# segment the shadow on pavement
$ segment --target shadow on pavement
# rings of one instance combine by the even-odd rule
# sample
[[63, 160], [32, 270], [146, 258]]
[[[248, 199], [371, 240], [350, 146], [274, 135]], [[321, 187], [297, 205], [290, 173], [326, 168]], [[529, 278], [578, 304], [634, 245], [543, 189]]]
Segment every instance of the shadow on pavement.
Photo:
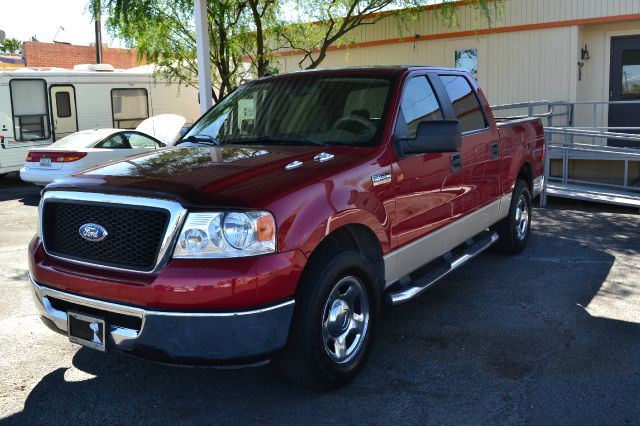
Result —
[[26, 205], [31, 206], [38, 206], [40, 199], [40, 192], [42, 188], [32, 184], [20, 181], [18, 173], [10, 173], [5, 177], [0, 179], [0, 202], [3, 201], [17, 200]]
[[[60, 368], [44, 376], [28, 396], [23, 411], [5, 420], [11, 424], [48, 423], [233, 423], [248, 424], [271, 423], [411, 423], [445, 423], [452, 424], [483, 423], [626, 423], [640, 420], [640, 368], [640, 325], [590, 316], [584, 309], [600, 289], [614, 262], [614, 256], [543, 231], [533, 235], [526, 252], [513, 258], [490, 254], [481, 256], [412, 303], [386, 310], [371, 359], [359, 378], [341, 390], [326, 394], [290, 384], [269, 366], [239, 370], [189, 369], [156, 365], [112, 353], [103, 354], [80, 348], [72, 360], [75, 370]], [[553, 261], [544, 261], [549, 252], [560, 253]], [[72, 373], [85, 376], [75, 382]]]

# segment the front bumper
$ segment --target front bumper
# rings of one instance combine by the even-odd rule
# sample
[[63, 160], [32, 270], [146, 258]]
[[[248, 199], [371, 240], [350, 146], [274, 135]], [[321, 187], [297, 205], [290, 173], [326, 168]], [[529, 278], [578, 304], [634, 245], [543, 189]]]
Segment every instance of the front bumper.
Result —
[[221, 363], [244, 363], [266, 358], [270, 354], [284, 347], [287, 340], [295, 302], [290, 300], [260, 309], [232, 312], [190, 312], [160, 311], [103, 301], [53, 289], [39, 284], [31, 277], [34, 301], [43, 320], [49, 327], [63, 334], [67, 333], [67, 309], [104, 318], [107, 325], [107, 348], [125, 351], [133, 355], [164, 362], [184, 364]]

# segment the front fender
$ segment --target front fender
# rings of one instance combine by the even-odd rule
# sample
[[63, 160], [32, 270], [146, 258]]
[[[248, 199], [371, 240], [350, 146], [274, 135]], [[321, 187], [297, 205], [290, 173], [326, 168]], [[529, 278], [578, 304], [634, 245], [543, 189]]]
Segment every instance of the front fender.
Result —
[[[303, 193], [295, 194], [286, 201], [286, 205], [293, 205], [297, 207], [289, 212], [279, 224], [278, 237], [278, 245], [280, 251], [300, 250], [308, 257], [326, 236], [337, 229], [346, 225], [355, 224], [366, 226], [376, 235], [381, 245], [384, 254], [392, 249], [390, 234], [393, 210], [392, 184], [385, 188], [373, 187], [368, 172], [365, 177], [358, 179], [356, 186], [352, 181], [337, 183], [333, 180], [326, 180], [306, 188]], [[274, 211], [277, 219], [278, 212]]]

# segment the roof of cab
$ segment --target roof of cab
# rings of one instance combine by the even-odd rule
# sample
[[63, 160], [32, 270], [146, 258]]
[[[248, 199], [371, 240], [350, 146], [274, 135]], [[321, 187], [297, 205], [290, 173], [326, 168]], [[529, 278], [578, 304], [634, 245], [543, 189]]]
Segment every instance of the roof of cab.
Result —
[[381, 65], [377, 66], [364, 66], [325, 68], [294, 71], [272, 76], [263, 77], [263, 79], [275, 78], [279, 78], [292, 75], [311, 74], [369, 74], [388, 75], [390, 76], [402, 71], [407, 72], [417, 70], [448, 71], [461, 71], [458, 69], [432, 66], [410, 65]]

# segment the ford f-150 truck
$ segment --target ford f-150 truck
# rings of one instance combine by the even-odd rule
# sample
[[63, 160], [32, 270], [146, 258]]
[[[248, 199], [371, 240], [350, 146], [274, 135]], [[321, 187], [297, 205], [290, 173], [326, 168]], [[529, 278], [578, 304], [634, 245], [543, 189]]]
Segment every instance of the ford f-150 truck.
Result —
[[39, 231], [29, 246], [30, 276], [35, 302], [45, 324], [77, 343], [102, 351], [115, 350], [160, 362], [184, 364], [252, 364], [272, 360], [290, 379], [325, 390], [342, 386], [356, 376], [371, 351], [383, 302], [393, 305], [411, 300], [452, 271], [491, 246], [504, 253], [517, 253], [524, 249], [530, 234], [531, 203], [543, 184], [544, 133], [539, 119], [497, 122], [477, 82], [465, 71], [428, 67], [373, 67], [309, 71], [262, 78], [242, 85], [200, 118], [178, 145], [97, 167], [46, 187], [41, 198]]

